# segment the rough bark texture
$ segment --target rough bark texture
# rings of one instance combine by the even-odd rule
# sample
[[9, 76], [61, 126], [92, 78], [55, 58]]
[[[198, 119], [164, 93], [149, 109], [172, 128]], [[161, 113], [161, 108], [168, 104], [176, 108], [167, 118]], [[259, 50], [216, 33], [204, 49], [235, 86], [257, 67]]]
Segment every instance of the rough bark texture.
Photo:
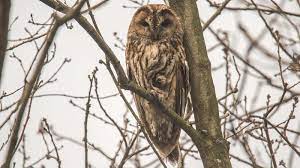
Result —
[[8, 30], [9, 18], [10, 4], [10, 0], [0, 0], [0, 86], [1, 84], [1, 77], [3, 66], [5, 56], [5, 52], [7, 44], [7, 38]]
[[190, 70], [190, 76], [191, 92], [194, 114], [196, 122], [196, 128], [199, 133], [205, 136], [200, 140], [194, 142], [199, 151], [205, 168], [231, 168], [228, 145], [222, 135], [219, 116], [217, 99], [216, 98], [214, 85], [212, 79], [210, 62], [208, 58], [198, 11], [195, 0], [169, 0], [170, 6], [175, 9], [175, 10], [181, 18], [185, 29], [184, 44]]

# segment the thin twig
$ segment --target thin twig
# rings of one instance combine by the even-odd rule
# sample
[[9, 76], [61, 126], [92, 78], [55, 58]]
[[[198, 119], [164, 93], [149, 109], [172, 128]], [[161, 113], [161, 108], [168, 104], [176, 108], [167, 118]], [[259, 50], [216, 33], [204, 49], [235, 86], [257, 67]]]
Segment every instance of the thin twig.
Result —
[[91, 103], [90, 105], [91, 97], [90, 99], [91, 95], [91, 91], [93, 86], [94, 74], [97, 71], [93, 71], [93, 73], [91, 77], [90, 75], [88, 76], [90, 83], [88, 94], [88, 97], [86, 105], [85, 113], [84, 128], [84, 137], [83, 139], [84, 143], [85, 159], [85, 168], [88, 168], [89, 167], [88, 158], [88, 140], [87, 136], [88, 130], [88, 119], [90, 111]]
[[50, 129], [49, 125], [45, 117], [43, 120], [43, 121], [46, 127], [44, 129], [49, 135], [52, 143], [54, 147], [56, 155], [55, 161], [56, 160], [58, 164], [58, 168], [61, 168], [61, 160], [59, 155], [57, 146], [56, 145], [51, 132]]
[[206, 28], [216, 19], [218, 15], [220, 15], [223, 10], [226, 6], [231, 0], [226, 0], [217, 10], [205, 23], [202, 28], [202, 29], [204, 32]]

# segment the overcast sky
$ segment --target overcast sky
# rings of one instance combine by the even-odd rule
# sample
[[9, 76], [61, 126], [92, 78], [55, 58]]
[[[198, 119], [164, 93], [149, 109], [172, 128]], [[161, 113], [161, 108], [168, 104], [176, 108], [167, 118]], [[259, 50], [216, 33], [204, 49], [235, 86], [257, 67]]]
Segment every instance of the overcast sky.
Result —
[[[104, 96], [118, 93], [106, 69], [97, 62], [101, 59], [105, 59], [103, 53], [96, 44], [84, 30], [75, 22], [68, 22], [73, 25], [73, 29], [67, 29], [66, 26], [62, 26], [57, 34], [55, 39], [56, 47], [56, 56], [52, 63], [43, 68], [42, 79], [48, 79], [59, 66], [65, 58], [72, 59], [70, 63], [66, 64], [57, 76], [57, 81], [47, 86], [36, 93], [36, 95], [50, 93], [64, 93], [79, 96], [86, 96], [88, 93], [89, 81], [87, 76], [92, 72], [96, 65], [99, 69], [98, 75], [100, 94]], [[68, 98], [62, 97], [44, 97], [42, 98], [36, 98], [33, 102], [30, 119], [26, 132], [26, 143], [28, 155], [31, 157], [28, 163], [31, 163], [46, 153], [46, 149], [41, 136], [37, 135], [40, 122], [42, 118], [46, 118], [57, 132], [82, 142], [83, 132], [84, 113], [71, 105]], [[132, 9], [124, 8], [123, 5], [132, 6], [137, 6], [125, 0], [111, 0], [105, 6], [101, 7], [94, 12], [95, 17], [105, 41], [109, 44], [125, 68], [124, 52], [113, 45], [117, 42], [112, 33], [115, 32], [126, 42], [126, 36], [128, 27], [132, 16], [136, 9]], [[10, 40], [28, 36], [24, 28], [26, 28], [33, 33], [38, 27], [28, 23], [31, 13], [35, 21], [42, 22], [49, 18], [53, 10], [37, 0], [13, 0], [11, 11], [11, 22], [15, 17], [19, 17], [12, 27], [9, 36]], [[233, 14], [229, 12], [224, 12], [212, 25], [215, 30], [219, 28], [229, 31], [231, 39], [231, 45], [237, 48], [243, 49], [247, 46], [236, 28], [237, 21], [241, 21], [246, 25], [255, 36], [263, 27], [262, 21], [258, 19], [254, 13], [238, 14]], [[90, 141], [99, 146], [111, 156], [115, 154], [120, 137], [116, 129], [90, 117], [89, 126], [88, 137]], [[24, 74], [15, 60], [7, 57], [1, 86], [1, 91], [11, 92], [23, 85]], [[63, 145], [63, 149], [59, 151], [61, 155], [62, 163], [62, 167], [84, 167], [84, 148], [62, 141], [57, 141], [58, 146]], [[126, 110], [123, 102], [118, 96], [103, 100], [104, 107], [117, 122], [122, 123], [122, 117]], [[22, 59], [25, 67], [28, 68], [36, 52], [35, 45], [31, 43], [18, 48], [13, 51], [15, 55]], [[213, 76], [217, 97], [222, 97], [225, 93], [225, 83], [224, 70], [213, 72]], [[109, 163], [104, 157], [95, 152], [90, 152], [90, 162], [97, 167], [108, 167]], [[202, 20], [207, 20], [214, 12], [204, 0], [198, 2], [199, 11]], [[213, 67], [216, 67], [224, 62], [222, 48], [217, 49], [219, 50], [210, 53], [209, 56]], [[271, 93], [275, 100], [282, 93], [277, 90], [265, 87], [261, 94], [259, 105], [265, 104], [267, 94]], [[244, 94], [251, 99], [254, 95], [253, 89], [257, 86], [257, 81], [251, 81], [251, 77]], [[258, 64], [263, 64], [271, 70], [267, 73], [273, 74], [273, 70], [274, 62], [269, 62], [258, 58], [254, 58]], [[215, 44], [215, 40], [212, 35], [205, 31], [205, 37], [207, 49]], [[0, 131], [0, 143], [4, 142], [13, 120], [8, 125]], [[186, 163], [186, 167], [199, 167], [201, 161], [196, 161], [190, 158]], [[100, 111], [95, 101], [91, 108], [92, 112], [104, 117], [104, 113]], [[4, 101], [4, 105], [7, 105], [20, 96], [21, 92], [18, 93]], [[53, 160], [47, 160], [42, 163], [49, 167], [56, 167], [57, 163]], [[21, 167], [22, 154], [16, 153], [15, 160], [17, 163], [17, 167]], [[243, 153], [240, 149], [233, 144], [230, 151], [238, 155]], [[73, 101], [85, 107], [86, 100], [80, 100], [73, 99]], [[278, 155], [278, 159], [283, 159], [287, 160], [288, 155], [282, 154], [286, 151], [280, 151], [282, 155]], [[259, 162], [264, 163], [268, 163], [264, 155], [260, 157]], [[0, 164], [6, 153], [2, 150], [0, 153]], [[300, 159], [296, 158], [294, 163], [295, 167], [300, 164]], [[0, 113], [0, 122], [4, 118], [8, 115]], [[135, 124], [134, 119], [129, 115], [130, 123]], [[237, 162], [233, 162], [233, 167], [241, 167]], [[162, 3], [158, 0], [152, 0], [151, 3]], [[297, 127], [297, 122], [293, 122], [290, 126]], [[127, 97], [131, 99], [131, 94], [126, 92]], [[99, 2], [99, 0], [91, 0], [91, 3]], [[43, 40], [38, 40], [39, 46]], [[73, 4], [68, 0], [68, 5]], [[233, 73], [234, 78], [238, 75]], [[9, 42], [9, 47], [13, 44]], [[293, 8], [287, 9], [293, 11]], [[8, 52], [9, 56], [12, 52]]]

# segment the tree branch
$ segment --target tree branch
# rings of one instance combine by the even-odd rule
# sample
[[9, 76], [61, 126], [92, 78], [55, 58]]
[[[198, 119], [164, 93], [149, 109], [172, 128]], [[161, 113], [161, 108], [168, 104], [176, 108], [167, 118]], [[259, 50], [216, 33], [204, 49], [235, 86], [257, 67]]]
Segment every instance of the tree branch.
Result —
[[83, 5], [85, 0], [82, 0], [72, 8], [64, 17], [60, 18], [54, 14], [54, 20], [53, 25], [50, 29], [47, 36], [46, 37], [41, 50], [40, 51], [40, 56], [37, 61], [34, 71], [32, 71], [32, 75], [28, 82], [26, 82], [20, 100], [17, 105], [13, 112], [17, 112], [17, 115], [16, 120], [13, 127], [13, 133], [10, 142], [9, 148], [7, 152], [6, 159], [4, 163], [1, 167], [4, 168], [9, 168], [10, 166], [11, 161], [14, 155], [15, 148], [18, 141], [18, 136], [25, 109], [26, 109], [27, 104], [34, 86], [42, 69], [49, 49], [53, 41], [55, 35], [59, 27], [67, 21], [73, 18], [79, 11]]
[[0, 3], [0, 87], [1, 85], [1, 77], [4, 61], [5, 57], [5, 53], [7, 45], [8, 26], [9, 22], [10, 2], [10, 1], [11, 0], [1, 0]]

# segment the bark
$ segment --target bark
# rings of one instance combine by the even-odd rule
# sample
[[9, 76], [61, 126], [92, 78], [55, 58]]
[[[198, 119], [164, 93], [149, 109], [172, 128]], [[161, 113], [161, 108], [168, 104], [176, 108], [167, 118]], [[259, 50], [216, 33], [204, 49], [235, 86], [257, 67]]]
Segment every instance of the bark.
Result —
[[219, 114], [218, 105], [211, 73], [211, 65], [207, 53], [200, 20], [196, 2], [195, 0], [169, 0], [170, 5], [177, 13], [180, 17], [185, 30], [184, 41], [184, 45], [190, 70], [190, 74], [191, 94], [194, 114], [198, 133], [204, 135], [201, 140], [194, 142], [198, 149], [205, 168], [232, 168], [229, 157], [229, 147], [227, 142], [222, 135]]
[[10, 4], [10, 0], [0, 0], [0, 86], [1, 84], [1, 77], [3, 66], [5, 55], [6, 48], [7, 44], [7, 38], [8, 30], [9, 18]]

